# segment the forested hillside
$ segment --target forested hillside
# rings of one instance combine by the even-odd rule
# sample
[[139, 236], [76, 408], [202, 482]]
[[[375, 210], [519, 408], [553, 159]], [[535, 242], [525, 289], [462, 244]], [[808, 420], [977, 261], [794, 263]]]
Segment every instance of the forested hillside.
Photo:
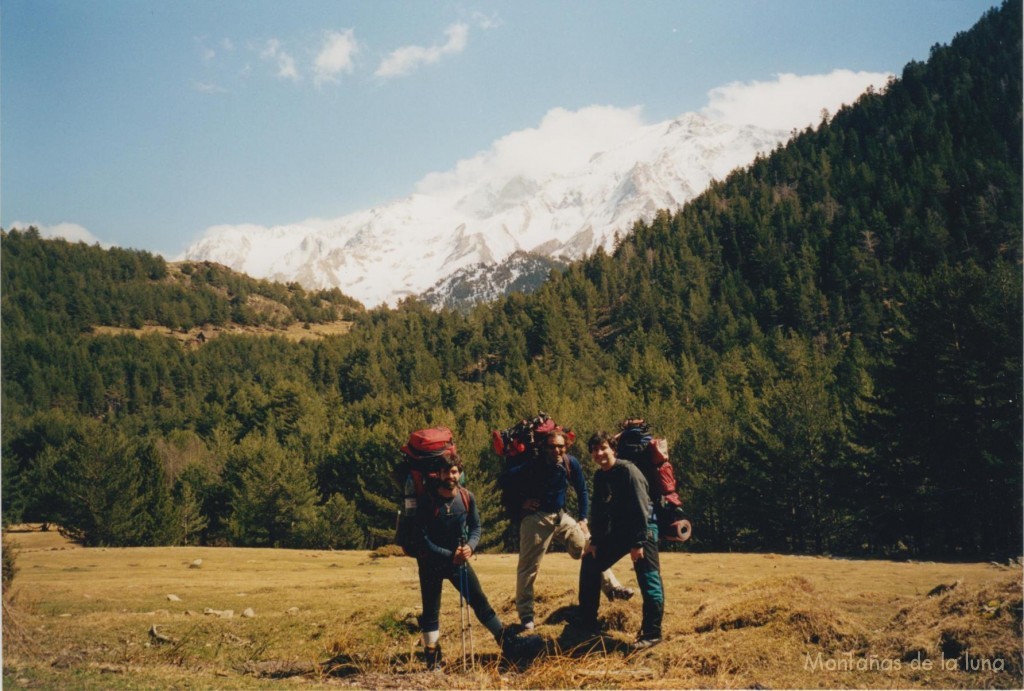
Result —
[[910, 63], [883, 93], [872, 93], [712, 188], [685, 208], [636, 226], [611, 255], [600, 253], [557, 273], [533, 295], [514, 294], [462, 315], [409, 300], [394, 310], [361, 311], [338, 295], [309, 296], [294, 286], [270, 286], [301, 321], [334, 318], [345, 308], [355, 321], [350, 335], [299, 343], [247, 336], [224, 336], [193, 349], [166, 338], [96, 335], [88, 327], [157, 321], [174, 326], [263, 317], [245, 310], [243, 277], [195, 269], [191, 279], [230, 290], [185, 291], [166, 279], [167, 266], [144, 253], [86, 248], [13, 231], [3, 236], [3, 518], [61, 523], [86, 544], [192, 543], [329, 547], [372, 546], [388, 539], [395, 505], [388, 472], [409, 429], [442, 424], [452, 427], [468, 464], [468, 484], [479, 494], [490, 544], [500, 543], [503, 526], [493, 485], [500, 463], [489, 449], [489, 432], [542, 410], [586, 435], [630, 415], [644, 415], [669, 439], [696, 535], [687, 548], [956, 557], [1019, 554], [1022, 536], [1021, 2], [1012, 0], [921, 62]]

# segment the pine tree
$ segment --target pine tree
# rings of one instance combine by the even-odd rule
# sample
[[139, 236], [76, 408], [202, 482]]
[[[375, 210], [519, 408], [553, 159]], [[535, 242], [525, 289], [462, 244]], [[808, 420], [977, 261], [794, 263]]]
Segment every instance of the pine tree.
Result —
[[[166, 543], [170, 541], [172, 512], [158, 457], [152, 444], [131, 440], [104, 425], [93, 424], [84, 438], [71, 440], [59, 448], [51, 448], [42, 454], [40, 466], [48, 470], [46, 480], [54, 489], [53, 519], [59, 524], [62, 533], [86, 546], [128, 546]], [[52, 460], [45, 458], [52, 453]]]
[[272, 435], [253, 434], [243, 439], [233, 453], [234, 465], [239, 468], [236, 483], [232, 488], [230, 513], [227, 525], [229, 533], [237, 544], [248, 546], [292, 547], [302, 546], [302, 537], [308, 534], [316, 517], [316, 490], [312, 474], [300, 458], [290, 457]]

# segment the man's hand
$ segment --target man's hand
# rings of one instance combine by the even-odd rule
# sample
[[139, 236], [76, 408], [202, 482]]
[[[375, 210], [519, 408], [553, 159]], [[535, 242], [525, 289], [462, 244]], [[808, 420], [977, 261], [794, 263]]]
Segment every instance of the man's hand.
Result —
[[589, 538], [591, 534], [589, 528], [587, 519], [585, 518], [578, 521], [578, 525], [582, 532], [585, 538]]
[[536, 511], [540, 506], [540, 500], [532, 498], [524, 500], [522, 507], [525, 510], [531, 512]]
[[462, 545], [453, 553], [453, 563], [460, 565], [465, 563], [470, 559], [473, 554], [473, 550], [467, 545]]
[[644, 558], [644, 552], [643, 547], [633, 547], [630, 551], [631, 560], [635, 563]]

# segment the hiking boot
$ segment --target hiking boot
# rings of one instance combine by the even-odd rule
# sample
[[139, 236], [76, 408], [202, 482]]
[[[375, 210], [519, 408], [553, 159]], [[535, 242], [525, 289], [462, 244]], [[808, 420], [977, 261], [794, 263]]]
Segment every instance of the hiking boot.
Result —
[[501, 642], [501, 647], [502, 655], [511, 661], [516, 662], [532, 659], [542, 652], [544, 648], [544, 639], [537, 635], [505, 635]]
[[662, 637], [655, 635], [641, 633], [635, 641], [631, 644], [630, 648], [631, 652], [637, 652], [646, 650], [662, 642]]
[[428, 671], [441, 671], [443, 664], [443, 659], [440, 645], [430, 647], [424, 647], [424, 655], [426, 666]]
[[632, 588], [622, 586], [618, 586], [610, 590], [606, 595], [610, 601], [619, 600], [627, 601], [634, 596], [635, 592]]

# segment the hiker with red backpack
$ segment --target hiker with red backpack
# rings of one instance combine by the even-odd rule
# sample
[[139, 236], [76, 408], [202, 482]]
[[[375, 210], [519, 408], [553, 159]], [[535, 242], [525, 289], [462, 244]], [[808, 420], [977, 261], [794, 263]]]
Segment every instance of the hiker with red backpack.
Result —
[[574, 625], [588, 634], [600, 633], [597, 617], [599, 606], [601, 572], [617, 562], [625, 555], [630, 554], [643, 601], [641, 630], [631, 648], [635, 651], [644, 650], [661, 642], [665, 597], [658, 550], [658, 525], [646, 478], [638, 467], [629, 461], [618, 458], [615, 450], [616, 438], [604, 432], [597, 432], [589, 439], [588, 446], [593, 461], [598, 467], [594, 477], [594, 495], [591, 513], [592, 535], [590, 544], [581, 561], [579, 588], [579, 609]]
[[[493, 636], [507, 659], [517, 661], [536, 655], [544, 645], [541, 639], [520, 637], [507, 630], [490, 604], [470, 563], [481, 537], [481, 524], [475, 496], [460, 484], [463, 465], [447, 428], [414, 432], [403, 451], [409, 473], [404, 484], [416, 486], [412, 473], [421, 473], [422, 490], [411, 499], [415, 506], [414, 527], [417, 539], [405, 549], [416, 556], [423, 612], [419, 619], [427, 668], [438, 671], [443, 667], [439, 619], [443, 581], [447, 580], [460, 591], [460, 596], [472, 609], [476, 617]], [[407, 493], [406, 508], [410, 500]]]
[[616, 457], [632, 462], [643, 474], [647, 481], [660, 533], [668, 542], [685, 543], [691, 537], [692, 525], [683, 508], [677, 489], [673, 466], [669, 458], [669, 447], [666, 439], [653, 436], [647, 421], [639, 417], [631, 417], [622, 421], [619, 426], [620, 430], [615, 439]]
[[[521, 497], [519, 517], [519, 553], [516, 590], [516, 607], [523, 630], [534, 630], [534, 586], [541, 562], [552, 541], [562, 544], [573, 559], [581, 559], [588, 542], [589, 534], [587, 523], [589, 496], [582, 468], [578, 460], [566, 451], [569, 433], [552, 424], [550, 429], [539, 434], [539, 454], [506, 470], [503, 480], [506, 486], [520, 487]], [[601, 574], [602, 588], [608, 598], [628, 600], [635, 592], [621, 585], [610, 568]], [[578, 505], [578, 521], [565, 510], [567, 491], [570, 485], [576, 493]]]

